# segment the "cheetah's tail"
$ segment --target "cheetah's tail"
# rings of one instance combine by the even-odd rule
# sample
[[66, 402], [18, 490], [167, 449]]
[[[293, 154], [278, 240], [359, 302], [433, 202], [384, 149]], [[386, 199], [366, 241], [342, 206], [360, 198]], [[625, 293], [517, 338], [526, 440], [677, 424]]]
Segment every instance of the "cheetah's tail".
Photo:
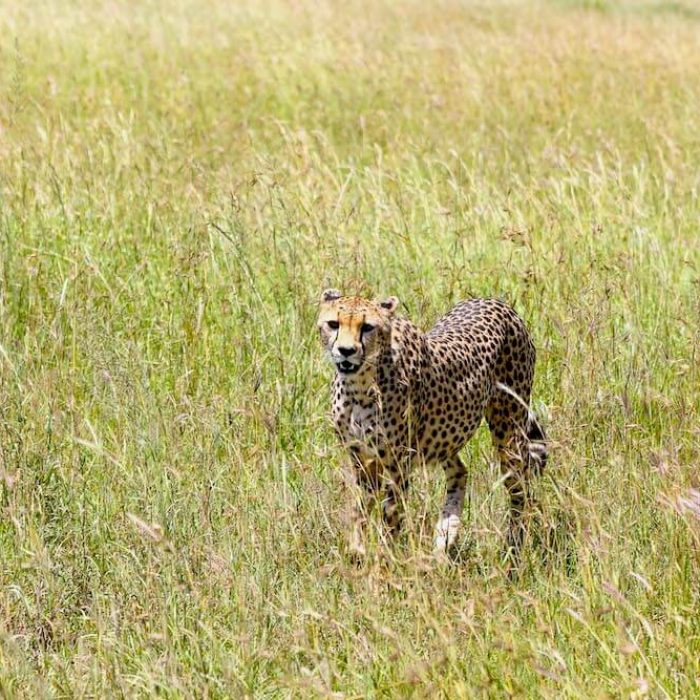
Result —
[[530, 465], [534, 473], [538, 475], [544, 471], [548, 458], [548, 452], [547, 445], [548, 439], [546, 434], [529, 405], [515, 392], [508, 386], [498, 381], [495, 386], [500, 390], [508, 394], [517, 400], [521, 405], [527, 409], [527, 419], [526, 436], [528, 440], [528, 450], [530, 461]]
[[527, 430], [528, 448], [531, 466], [534, 473], [538, 475], [543, 472], [547, 462], [548, 457], [547, 440], [547, 435], [531, 410], [528, 416]]

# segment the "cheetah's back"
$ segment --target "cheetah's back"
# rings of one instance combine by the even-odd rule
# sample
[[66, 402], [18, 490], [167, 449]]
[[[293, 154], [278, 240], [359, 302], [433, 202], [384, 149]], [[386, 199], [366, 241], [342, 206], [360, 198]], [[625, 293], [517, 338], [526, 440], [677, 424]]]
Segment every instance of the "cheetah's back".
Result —
[[[535, 350], [525, 324], [511, 307], [498, 299], [471, 299], [459, 303], [436, 323], [425, 336], [428, 362], [423, 382], [424, 392], [422, 449], [427, 458], [444, 459], [461, 448], [476, 429], [485, 415], [493, 432], [500, 434], [525, 428], [535, 363]], [[507, 386], [513, 394], [504, 394], [498, 386]], [[500, 424], [508, 420], [507, 429]]]

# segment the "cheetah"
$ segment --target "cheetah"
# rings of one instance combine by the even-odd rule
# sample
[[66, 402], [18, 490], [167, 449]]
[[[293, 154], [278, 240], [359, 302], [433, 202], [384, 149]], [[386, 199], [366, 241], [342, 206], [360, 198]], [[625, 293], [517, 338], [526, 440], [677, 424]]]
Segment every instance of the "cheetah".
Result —
[[329, 289], [322, 293], [317, 324], [323, 346], [336, 371], [332, 387], [332, 419], [341, 443], [349, 450], [352, 466], [350, 473], [358, 498], [354, 506], [349, 549], [361, 557], [367, 520], [373, 504], [381, 499], [384, 528], [390, 538], [400, 531], [403, 516], [402, 497], [415, 461], [443, 464], [446, 477], [445, 499], [435, 533], [435, 551], [444, 555], [453, 550], [458, 541], [468, 471], [458, 455], [485, 417], [491, 433], [510, 500], [506, 553], [510, 563], [517, 559], [525, 534], [525, 514], [530, 476], [541, 472], [547, 460], [547, 437], [529, 407], [536, 351], [524, 322], [508, 304], [495, 298], [475, 298], [460, 302], [425, 334], [410, 321], [395, 314], [399, 299], [368, 300]]

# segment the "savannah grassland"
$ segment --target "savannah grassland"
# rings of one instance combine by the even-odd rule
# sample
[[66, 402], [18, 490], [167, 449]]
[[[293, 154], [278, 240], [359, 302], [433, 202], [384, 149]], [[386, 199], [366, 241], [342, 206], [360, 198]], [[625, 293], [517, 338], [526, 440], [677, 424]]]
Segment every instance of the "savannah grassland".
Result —
[[[550, 697], [700, 697], [700, 493], [700, 176], [700, 11], [691, 2], [507, 2], [409, 1], [287, 2], [10, 0], [0, 8], [0, 693], [4, 697]], [[323, 360], [314, 329], [317, 294], [331, 284], [353, 292], [399, 295], [403, 311], [426, 328], [456, 300], [472, 295], [505, 296], [529, 322], [539, 351], [534, 405], [551, 433], [553, 458], [536, 491], [539, 504], [521, 573], [509, 582], [499, 565], [507, 502], [484, 428], [464, 453], [472, 472], [463, 556], [447, 567], [430, 559], [431, 539], [443, 486], [440, 470], [417, 474], [410, 499], [407, 534], [388, 562], [376, 541], [363, 568], [352, 566], [344, 547], [346, 494], [339, 469], [343, 459], [327, 419], [329, 368]]]

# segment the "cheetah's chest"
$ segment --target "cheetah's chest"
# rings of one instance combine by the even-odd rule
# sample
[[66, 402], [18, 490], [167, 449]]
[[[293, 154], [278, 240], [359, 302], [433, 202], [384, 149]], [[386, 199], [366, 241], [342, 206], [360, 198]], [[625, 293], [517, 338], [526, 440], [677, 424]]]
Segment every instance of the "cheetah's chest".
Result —
[[337, 408], [334, 412], [334, 422], [343, 442], [350, 447], [354, 447], [361, 453], [371, 456], [376, 456], [379, 450], [384, 443], [385, 438], [381, 423], [381, 415], [379, 407], [375, 402], [364, 403], [360, 402], [353, 402], [349, 405]]
[[369, 406], [360, 404], [356, 404], [351, 407], [349, 422], [349, 430], [350, 436], [358, 440], [365, 441], [374, 441], [377, 436], [379, 415], [377, 407], [373, 404]]

